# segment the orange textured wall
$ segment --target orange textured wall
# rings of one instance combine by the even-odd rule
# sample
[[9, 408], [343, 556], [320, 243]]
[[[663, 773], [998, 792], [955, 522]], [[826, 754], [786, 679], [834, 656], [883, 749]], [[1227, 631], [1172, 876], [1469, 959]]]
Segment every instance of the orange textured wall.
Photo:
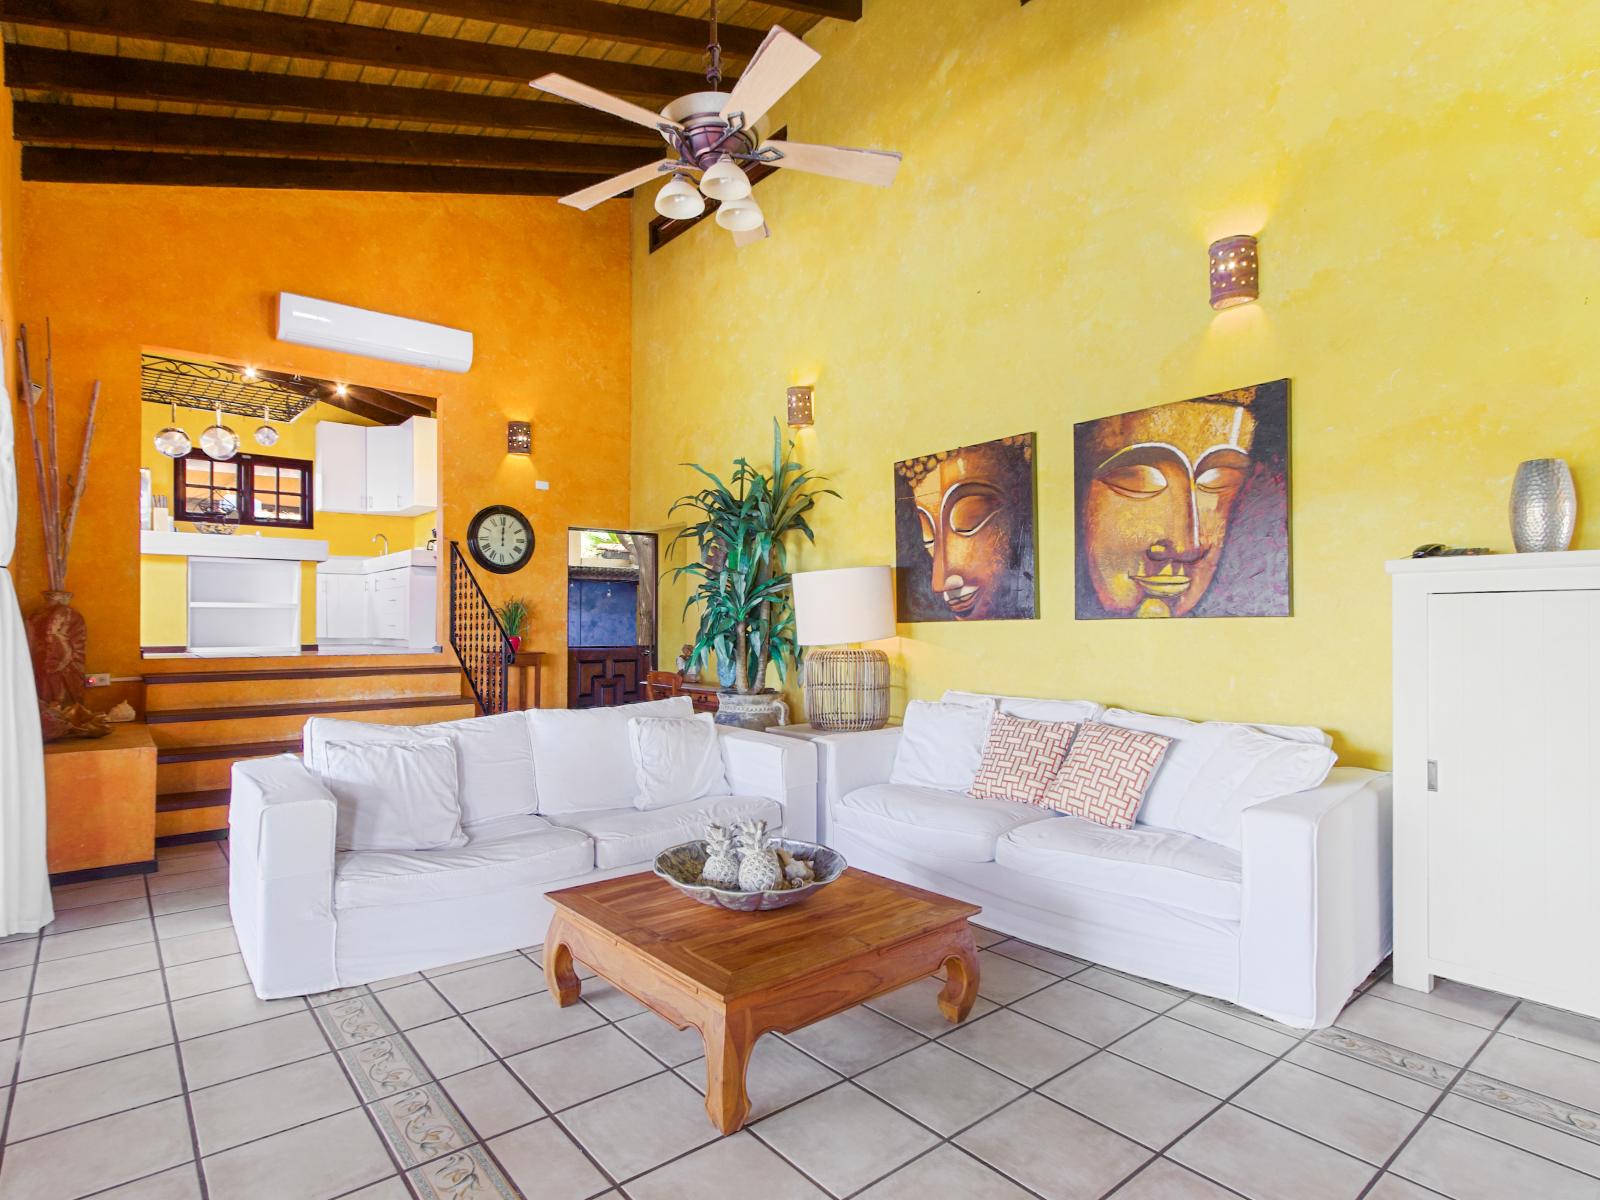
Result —
[[[139, 359], [140, 347], [164, 347], [439, 397], [445, 539], [462, 539], [472, 514], [487, 503], [512, 503], [532, 519], [539, 543], [531, 566], [511, 576], [478, 575], [494, 600], [525, 594], [535, 613], [528, 648], [565, 653], [565, 531], [569, 525], [621, 525], [628, 519], [630, 436], [630, 297], [627, 207], [618, 203], [584, 215], [545, 199], [102, 186], [23, 183], [19, 318], [26, 322], [39, 360], [45, 316], [53, 323], [64, 454], [76, 455], [92, 379], [104, 382], [92, 467], [70, 561], [68, 585], [89, 626], [89, 670], [139, 673], [138, 569]], [[474, 366], [466, 375], [431, 371], [280, 343], [273, 338], [275, 295], [286, 290], [469, 329], [476, 337]], [[44, 581], [34, 488], [24, 477], [17, 579], [25, 610], [36, 604]], [[531, 419], [536, 447], [532, 459], [505, 454], [505, 422]], [[546, 704], [564, 704], [564, 658], [545, 691]]]

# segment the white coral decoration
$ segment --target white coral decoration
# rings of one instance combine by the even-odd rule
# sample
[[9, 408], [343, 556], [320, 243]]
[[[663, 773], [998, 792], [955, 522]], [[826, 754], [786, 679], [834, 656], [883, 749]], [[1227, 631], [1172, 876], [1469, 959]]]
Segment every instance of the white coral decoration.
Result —
[[710, 886], [727, 889], [738, 888], [740, 862], [734, 846], [734, 835], [719, 824], [709, 824], [704, 831], [708, 854], [701, 873], [701, 882]]
[[779, 886], [781, 871], [777, 854], [768, 839], [766, 821], [752, 820], [740, 822], [737, 828], [741, 858], [738, 874], [738, 885], [740, 890], [752, 892], [773, 890]]

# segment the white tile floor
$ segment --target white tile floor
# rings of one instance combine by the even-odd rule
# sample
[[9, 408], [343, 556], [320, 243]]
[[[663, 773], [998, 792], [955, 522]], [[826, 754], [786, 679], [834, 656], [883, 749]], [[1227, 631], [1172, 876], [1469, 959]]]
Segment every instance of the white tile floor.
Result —
[[749, 1071], [755, 1120], [733, 1138], [717, 1137], [702, 1110], [703, 1067], [697, 1035], [678, 1031], [598, 979], [585, 980], [583, 1004], [558, 1010], [546, 994], [536, 949], [302, 1000], [260, 1002], [250, 989], [227, 921], [224, 848], [210, 844], [162, 851], [159, 874], [59, 889], [57, 922], [41, 937], [0, 941], [0, 1198], [54, 1200], [407, 1200], [698, 1200], [709, 1194], [788, 1200], [859, 1196], [865, 1199], [1270, 1200], [1600, 1200], [1600, 1022], [1453, 984], [1424, 996], [1376, 979], [1330, 1029], [1309, 1034], [986, 932], [980, 1002], [962, 1028], [942, 1021], [928, 980], [788, 1037], [763, 1040]]

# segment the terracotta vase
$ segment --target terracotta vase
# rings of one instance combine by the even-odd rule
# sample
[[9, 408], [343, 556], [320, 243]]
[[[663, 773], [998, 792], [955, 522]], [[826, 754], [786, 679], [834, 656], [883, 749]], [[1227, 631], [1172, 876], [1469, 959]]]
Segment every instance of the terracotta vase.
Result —
[[72, 592], [50, 590], [44, 593], [45, 605], [31, 614], [26, 624], [37, 691], [41, 701], [47, 704], [81, 704], [85, 694], [87, 627], [84, 618], [70, 606]]

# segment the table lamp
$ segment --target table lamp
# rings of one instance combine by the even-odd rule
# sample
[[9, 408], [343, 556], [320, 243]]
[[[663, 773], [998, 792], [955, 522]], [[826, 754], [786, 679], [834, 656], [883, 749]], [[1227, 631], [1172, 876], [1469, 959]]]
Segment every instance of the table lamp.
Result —
[[[804, 647], [835, 646], [880, 640], [896, 636], [891, 571], [886, 565], [797, 572], [792, 577], [797, 642]], [[876, 730], [886, 725], [889, 713], [889, 659], [883, 651], [874, 649], [809, 649], [804, 661], [804, 700], [808, 722], [816, 729], [830, 732]]]

